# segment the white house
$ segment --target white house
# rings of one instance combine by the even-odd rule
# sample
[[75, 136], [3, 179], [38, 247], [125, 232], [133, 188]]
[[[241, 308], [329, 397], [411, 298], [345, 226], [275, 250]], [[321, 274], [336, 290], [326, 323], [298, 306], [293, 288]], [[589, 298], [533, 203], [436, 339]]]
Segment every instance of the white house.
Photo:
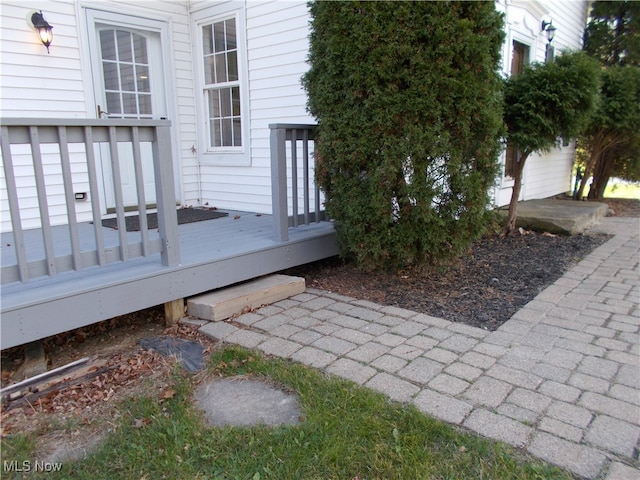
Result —
[[[158, 1], [80, 0], [2, 0], [0, 14], [0, 118], [17, 117], [56, 118], [165, 118], [171, 120], [171, 143], [173, 150], [177, 203], [186, 206], [204, 206], [264, 213], [271, 212], [271, 177], [269, 157], [269, 123], [314, 123], [306, 110], [306, 98], [299, 79], [307, 69], [309, 17], [306, 1], [264, 1], [162, 0]], [[565, 48], [580, 49], [587, 12], [587, 1], [521, 0], [496, 0], [496, 9], [506, 14], [506, 40], [503, 51], [503, 72], [510, 75], [515, 54], [520, 62], [544, 61], [548, 40], [541, 22], [551, 22], [556, 29], [552, 44], [557, 53]], [[574, 146], [560, 143], [549, 155], [531, 157], [525, 170], [522, 199], [543, 198], [569, 190]], [[55, 151], [43, 152], [52, 223], [66, 223], [61, 176], [55, 165]], [[35, 196], [34, 172], [25, 166], [17, 169], [23, 227], [38, 226], [38, 209], [30, 199]], [[87, 174], [80, 166], [73, 171], [74, 190], [78, 195], [76, 210], [80, 221], [90, 218], [92, 198], [86, 196]], [[32, 14], [39, 10], [54, 30], [50, 53], [40, 42], [31, 21]], [[112, 203], [109, 162], [100, 163], [101, 206], [106, 215]], [[493, 192], [496, 205], [508, 204], [512, 183], [506, 166]], [[11, 229], [3, 182], [0, 202], [3, 232]], [[149, 188], [147, 200], [153, 204], [153, 191]]]
[[[0, 348], [6, 348], [163, 303], [170, 322], [183, 315], [183, 298], [335, 255], [339, 252], [333, 223], [322, 216], [321, 197], [313, 187], [313, 120], [307, 112], [301, 77], [307, 69], [309, 15], [306, 1], [118, 0], [0, 0], [0, 142], [3, 166], [0, 170], [0, 261], [1, 265]], [[550, 21], [555, 28], [554, 49], [580, 48], [587, 7], [586, 1], [496, 0], [496, 6], [507, 18], [503, 73], [508, 76], [530, 61], [543, 61], [549, 49], [545, 30]], [[569, 190], [574, 146], [561, 140], [549, 155], [529, 157], [524, 175], [523, 199], [543, 198]], [[224, 218], [179, 226], [175, 205], [214, 207], [232, 212]], [[508, 155], [503, 155], [503, 171], [493, 191], [496, 205], [506, 205], [512, 192]], [[46, 49], [33, 26], [43, 20], [53, 27], [53, 41]], [[133, 232], [124, 227], [127, 206], [140, 212], [140, 230]], [[158, 228], [144, 229], [147, 207], [157, 209]], [[103, 226], [105, 216], [116, 216], [117, 230]]]

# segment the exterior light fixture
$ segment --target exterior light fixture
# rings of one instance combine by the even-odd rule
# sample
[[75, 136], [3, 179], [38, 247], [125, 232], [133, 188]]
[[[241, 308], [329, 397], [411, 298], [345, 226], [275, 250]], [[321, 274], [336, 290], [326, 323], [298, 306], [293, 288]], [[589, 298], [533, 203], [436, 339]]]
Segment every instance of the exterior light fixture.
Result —
[[34, 27], [37, 31], [40, 39], [43, 44], [47, 49], [48, 54], [49, 52], [49, 47], [52, 42], [53, 35], [52, 32], [52, 26], [45, 20], [43, 16], [42, 11], [38, 12], [40, 13], [36, 12], [31, 16], [31, 21]]
[[541, 28], [542, 31], [546, 31], [547, 38], [549, 44], [553, 41], [555, 34], [556, 29], [557, 28], [552, 25], [552, 21], [546, 22], [547, 21], [542, 21]]

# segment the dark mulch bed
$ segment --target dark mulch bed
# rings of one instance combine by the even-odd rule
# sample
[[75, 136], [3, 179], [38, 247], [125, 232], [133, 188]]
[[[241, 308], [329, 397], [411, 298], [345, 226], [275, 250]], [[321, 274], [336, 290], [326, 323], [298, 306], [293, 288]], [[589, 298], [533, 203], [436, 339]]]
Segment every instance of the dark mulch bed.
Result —
[[[527, 232], [505, 238], [494, 237], [482, 239], [474, 244], [466, 254], [445, 266], [416, 267], [393, 273], [364, 273], [336, 258], [326, 260], [288, 270], [288, 274], [304, 276], [308, 287], [318, 288], [353, 297], [408, 309], [456, 322], [491, 330], [495, 330], [566, 271], [607, 240], [606, 236], [575, 235], [570, 237]], [[619, 216], [640, 216], [640, 200], [607, 201]]]

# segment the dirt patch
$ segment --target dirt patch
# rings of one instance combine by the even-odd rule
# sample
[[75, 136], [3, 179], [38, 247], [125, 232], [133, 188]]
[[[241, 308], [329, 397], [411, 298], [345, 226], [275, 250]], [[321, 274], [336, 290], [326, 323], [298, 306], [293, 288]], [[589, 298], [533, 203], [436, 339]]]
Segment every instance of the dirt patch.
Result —
[[[161, 327], [163, 308], [152, 308], [75, 331], [48, 338], [44, 341], [52, 369], [79, 358], [90, 357], [90, 362], [100, 363], [99, 374], [85, 377], [42, 394], [34, 393], [2, 405], [0, 435], [4, 437], [13, 433], [37, 434], [36, 460], [50, 462], [60, 462], [82, 458], [114, 428], [120, 415], [117, 406], [121, 401], [138, 395], [155, 396], [161, 401], [172, 394], [168, 378], [176, 363], [175, 359], [141, 347], [138, 340], [160, 334], [202, 343], [205, 354], [215, 348], [217, 342], [197, 332], [196, 327], [180, 324], [167, 328]], [[3, 386], [12, 383], [10, 366], [17, 368], [20, 362], [21, 348], [3, 350]]]

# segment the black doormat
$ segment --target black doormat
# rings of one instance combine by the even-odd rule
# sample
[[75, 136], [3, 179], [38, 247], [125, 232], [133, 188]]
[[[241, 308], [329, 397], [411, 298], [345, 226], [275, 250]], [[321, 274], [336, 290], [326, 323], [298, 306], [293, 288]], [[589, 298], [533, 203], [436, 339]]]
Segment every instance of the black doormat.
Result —
[[[178, 223], [179, 225], [183, 224], [215, 219], [227, 216], [227, 213], [209, 209], [191, 208], [182, 208], [176, 210]], [[139, 215], [125, 217], [126, 231], [140, 231]], [[151, 213], [147, 215], [148, 229], [154, 229], [158, 228], [157, 213]], [[102, 225], [108, 228], [117, 229], [117, 218], [102, 219]]]

